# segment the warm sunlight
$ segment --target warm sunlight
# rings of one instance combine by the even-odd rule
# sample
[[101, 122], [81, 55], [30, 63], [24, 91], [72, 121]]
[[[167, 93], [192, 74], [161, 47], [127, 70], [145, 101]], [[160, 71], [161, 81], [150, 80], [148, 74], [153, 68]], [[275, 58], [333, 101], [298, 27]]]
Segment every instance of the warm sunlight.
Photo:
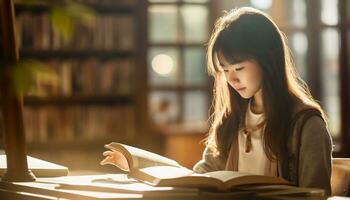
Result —
[[152, 61], [152, 69], [157, 73], [161, 75], [166, 76], [170, 74], [174, 67], [174, 62], [172, 58], [168, 55], [164, 54], [159, 54], [155, 56]]
[[182, 168], [170, 166], [154, 166], [156, 167], [151, 167], [142, 169], [140, 170], [146, 173], [151, 174], [156, 177], [159, 178], [172, 178], [185, 176], [193, 174], [193, 171], [189, 170], [185, 168]]
[[350, 197], [350, 44], [350, 0], [76, 0], [0, 0], [0, 200], [25, 199], [140, 199], [178, 200], [193, 199], [326, 199], [339, 196]]
[[252, 6], [256, 7], [256, 8], [265, 10], [270, 8], [272, 5], [272, 0], [252, 0], [250, 1], [252, 5]]

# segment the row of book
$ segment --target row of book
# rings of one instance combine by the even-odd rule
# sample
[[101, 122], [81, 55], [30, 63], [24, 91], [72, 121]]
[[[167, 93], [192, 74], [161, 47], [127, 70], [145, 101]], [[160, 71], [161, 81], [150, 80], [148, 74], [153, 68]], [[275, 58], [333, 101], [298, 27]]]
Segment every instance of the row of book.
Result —
[[[116, 5], [114, 4], [121, 5], [134, 5], [140, 0], [75, 0], [75, 2], [84, 4], [99, 5]], [[34, 1], [36, 5], [46, 5], [51, 2], [47, 0], [38, 0]], [[27, 3], [30, 1], [26, 0], [14, 0], [15, 5], [16, 4], [20, 4]]]
[[55, 106], [42, 106], [38, 107], [25, 107], [23, 116], [26, 133], [26, 139], [28, 143], [58, 142], [71, 142], [79, 140], [82, 141], [93, 141], [113, 138], [126, 139], [133, 139], [135, 136], [135, 117], [133, 108], [130, 106], [110, 106], [63, 106], [59, 107]]
[[47, 79], [47, 74], [37, 73], [34, 79], [33, 87], [28, 91], [27, 95], [34, 96], [60, 96], [83, 95], [91, 95], [89, 96], [98, 95], [104, 96], [117, 95], [130, 95], [133, 93], [132, 80], [134, 63], [129, 59], [120, 59], [102, 60], [95, 58], [90, 58], [88, 59], [68, 59], [64, 60], [52, 59], [46, 61], [46, 67], [52, 70], [55, 78]]
[[114, 0], [79, 0], [76, 2], [85, 3], [86, 3], [94, 5], [111, 5], [115, 4], [122, 5], [134, 5], [140, 0], [116, 0], [118, 1]]
[[90, 19], [88, 23], [77, 20], [72, 21], [72, 25], [65, 28], [73, 30], [71, 34], [68, 38], [65, 37], [53, 28], [49, 13], [41, 13], [21, 12], [16, 18], [16, 35], [19, 48], [39, 49], [46, 50], [50, 49], [54, 50], [67, 49], [73, 49], [82, 50], [89, 48], [104, 50], [133, 50], [135, 38], [134, 34], [135, 22], [133, 15], [102, 14], [97, 14]]

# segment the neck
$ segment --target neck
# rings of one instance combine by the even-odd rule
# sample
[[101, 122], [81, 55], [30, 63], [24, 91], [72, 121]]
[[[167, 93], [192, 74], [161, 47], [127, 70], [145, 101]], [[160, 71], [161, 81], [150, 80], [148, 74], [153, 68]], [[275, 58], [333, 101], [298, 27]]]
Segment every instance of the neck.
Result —
[[252, 112], [256, 114], [260, 114], [264, 112], [264, 109], [262, 97], [262, 89], [260, 89], [254, 96], [252, 100], [251, 107]]

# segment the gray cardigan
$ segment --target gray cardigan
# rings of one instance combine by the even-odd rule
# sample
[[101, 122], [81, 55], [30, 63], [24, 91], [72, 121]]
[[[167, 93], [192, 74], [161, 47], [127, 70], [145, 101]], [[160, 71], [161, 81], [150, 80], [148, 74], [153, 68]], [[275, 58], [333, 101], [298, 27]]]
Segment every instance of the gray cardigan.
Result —
[[[332, 141], [330, 135], [322, 118], [318, 115], [311, 114], [307, 117], [308, 113], [302, 113], [295, 121], [290, 139], [288, 141], [288, 160], [284, 161], [278, 160], [277, 164], [278, 166], [278, 174], [293, 184], [303, 187], [311, 187], [324, 189], [327, 196], [331, 195], [331, 187], [330, 183], [332, 164], [331, 165], [332, 151]], [[206, 148], [203, 153], [203, 158], [195, 165], [193, 170], [198, 173], [203, 173], [213, 171], [224, 170], [227, 159], [226, 157], [218, 156], [214, 157], [209, 148]]]

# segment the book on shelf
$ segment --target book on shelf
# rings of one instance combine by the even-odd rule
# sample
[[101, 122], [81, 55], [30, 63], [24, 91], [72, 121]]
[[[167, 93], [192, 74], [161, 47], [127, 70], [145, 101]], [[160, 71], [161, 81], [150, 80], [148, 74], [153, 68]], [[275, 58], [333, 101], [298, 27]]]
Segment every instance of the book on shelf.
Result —
[[[15, 22], [16, 30], [16, 41], [22, 58], [37, 59], [44, 63], [56, 75], [54, 79], [50, 80], [42, 74], [38, 73], [33, 74], [32, 87], [26, 92], [24, 100], [24, 122], [27, 142], [33, 146], [46, 143], [73, 143], [77, 139], [89, 142], [97, 140], [106, 141], [112, 138], [124, 140], [135, 140], [137, 111], [135, 109], [137, 101], [134, 101], [134, 92], [135, 88], [134, 77], [139, 73], [135, 69], [139, 50], [136, 46], [138, 32], [143, 31], [137, 24], [140, 19], [137, 0], [86, 0], [78, 2], [96, 11], [96, 15], [91, 16], [88, 23], [78, 18], [71, 21], [71, 37], [66, 38], [56, 30], [50, 15], [52, 14], [50, 9], [59, 4], [45, 0], [38, 0], [28, 6], [27, 0], [14, 0], [16, 12]], [[116, 119], [120, 123], [115, 123]]]
[[[132, 106], [104, 106], [92, 105], [88, 106], [72, 105], [62, 105], [60, 106], [44, 105], [42, 106], [26, 106], [24, 109], [24, 115], [23, 115], [26, 134], [26, 141], [29, 143], [46, 143], [52, 141], [65, 143], [66, 142], [73, 142], [76, 140], [92, 141], [98, 139], [107, 141], [106, 140], [112, 138], [117, 138], [122, 140], [126, 139], [134, 139], [136, 130], [135, 129], [136, 124], [135, 120], [134, 110]], [[117, 121], [120, 123], [115, 123]]]
[[[128, 5], [128, 6], [137, 4], [138, 2], [138, 0], [117, 0], [119, 1], [111, 0], [81, 0], [77, 2], [82, 2], [93, 5], [105, 5], [109, 6], [116, 5]], [[48, 3], [48, 1], [46, 0], [36, 0], [35, 3], [41, 5], [47, 5]], [[26, 3], [29, 1], [27, 0], [14, 0], [15, 5], [16, 4], [21, 4]]]
[[193, 171], [182, 166], [175, 161], [157, 154], [134, 147], [119, 143], [113, 142], [104, 146], [107, 148], [118, 153], [121, 157], [114, 165], [127, 173], [131, 177], [148, 184], [154, 186], [188, 187], [201, 188], [208, 188], [215, 189], [219, 191], [229, 191], [239, 186], [246, 185], [288, 185], [289, 183], [285, 180], [279, 177], [265, 176], [232, 171], [218, 171], [201, 174], [193, 172]]
[[46, 12], [37, 13], [31, 12], [29, 7], [27, 11], [19, 12], [16, 18], [16, 40], [20, 48], [39, 50], [60, 50], [68, 49], [83, 50], [87, 48], [93, 48], [99, 50], [134, 50], [135, 44], [135, 26], [136, 28], [134, 17], [130, 15], [124, 15], [116, 13], [99, 13], [98, 15], [91, 17], [91, 19], [88, 26], [80, 20], [74, 20], [72, 23], [72, 34], [70, 38], [66, 39], [54, 29], [50, 20], [50, 14]]
[[43, 63], [56, 75], [57, 79], [49, 79], [38, 75], [34, 76], [33, 85], [27, 93], [26, 95], [43, 97], [48, 96], [61, 96], [68, 97], [74, 95], [97, 96], [126, 95], [124, 96], [132, 95], [134, 89], [132, 86], [132, 81], [134, 65], [132, 59], [112, 59], [104, 60], [91, 57], [83, 60], [73, 59], [62, 59], [64, 60], [51, 59]]

